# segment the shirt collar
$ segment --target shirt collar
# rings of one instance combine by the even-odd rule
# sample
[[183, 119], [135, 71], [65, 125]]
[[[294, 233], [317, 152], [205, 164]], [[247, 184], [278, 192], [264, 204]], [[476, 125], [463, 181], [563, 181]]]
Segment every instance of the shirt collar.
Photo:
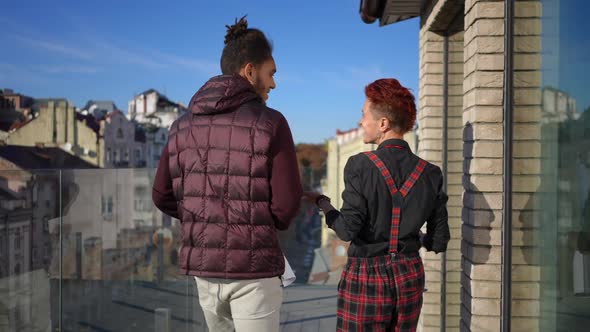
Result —
[[378, 149], [380, 149], [384, 148], [389, 145], [396, 145], [408, 150], [409, 152], [410, 150], [410, 148], [408, 144], [405, 140], [401, 139], [388, 139], [380, 144], [378, 147]]

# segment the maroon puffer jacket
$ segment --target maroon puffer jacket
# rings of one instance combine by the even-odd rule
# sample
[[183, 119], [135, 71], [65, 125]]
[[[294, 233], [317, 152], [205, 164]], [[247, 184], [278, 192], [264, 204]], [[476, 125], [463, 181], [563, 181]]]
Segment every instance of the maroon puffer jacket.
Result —
[[[250, 279], [271, 277], [281, 275], [284, 270], [284, 262], [277, 235], [277, 221], [270, 210], [271, 198], [270, 180], [272, 163], [269, 151], [280, 121], [286, 122], [282, 114], [265, 106], [248, 81], [238, 76], [225, 76], [213, 77], [192, 97], [189, 107], [191, 111], [180, 118], [172, 125], [168, 143], [170, 175], [175, 196], [178, 202], [178, 214], [182, 224], [182, 244], [180, 252], [180, 273], [197, 276], [236, 279]], [[299, 201], [301, 197], [293, 197], [293, 201]]]

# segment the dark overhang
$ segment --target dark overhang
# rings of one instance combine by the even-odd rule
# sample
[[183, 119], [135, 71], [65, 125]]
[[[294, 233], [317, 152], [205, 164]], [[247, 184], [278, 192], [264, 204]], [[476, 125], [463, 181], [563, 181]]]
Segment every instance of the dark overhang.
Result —
[[380, 26], [391, 24], [408, 19], [420, 16], [423, 7], [427, 0], [360, 0], [360, 12], [361, 18], [364, 22], [369, 24], [374, 22], [378, 19], [380, 23]]

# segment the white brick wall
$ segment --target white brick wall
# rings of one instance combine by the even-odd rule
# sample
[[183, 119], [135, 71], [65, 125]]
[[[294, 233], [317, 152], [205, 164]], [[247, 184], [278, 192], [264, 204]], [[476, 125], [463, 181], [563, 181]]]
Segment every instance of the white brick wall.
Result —
[[[465, 138], [465, 163], [462, 242], [463, 266], [461, 327], [467, 331], [498, 331], [500, 322], [500, 278], [503, 175], [503, 131], [504, 29], [504, 2], [472, 0], [465, 3], [465, 55], [464, 108], [463, 121], [469, 124]], [[518, 330], [538, 330], [539, 306], [538, 302], [540, 289], [538, 259], [534, 247], [537, 243], [531, 230], [534, 211], [530, 211], [530, 201], [539, 185], [540, 160], [540, 89], [541, 78], [540, 69], [540, 4], [535, 1], [518, 1], [516, 7], [515, 33], [514, 112], [514, 128], [513, 193], [513, 278], [513, 329]]]
[[[448, 102], [449, 108], [448, 129], [448, 196], [449, 223], [452, 239], [448, 246], [447, 257], [447, 286], [446, 290], [447, 308], [447, 331], [459, 330], [460, 317], [460, 280], [461, 210], [463, 189], [461, 183], [463, 153], [462, 134], [463, 120], [461, 115], [463, 108], [463, 32], [449, 38], [449, 51]], [[443, 61], [443, 37], [427, 30], [423, 27], [420, 34], [420, 72], [419, 113], [418, 117], [420, 122], [418, 155], [427, 160], [441, 166], [442, 152]], [[440, 255], [423, 252], [426, 275], [426, 287], [429, 291], [425, 293], [420, 326], [421, 331], [440, 331], [441, 269]]]

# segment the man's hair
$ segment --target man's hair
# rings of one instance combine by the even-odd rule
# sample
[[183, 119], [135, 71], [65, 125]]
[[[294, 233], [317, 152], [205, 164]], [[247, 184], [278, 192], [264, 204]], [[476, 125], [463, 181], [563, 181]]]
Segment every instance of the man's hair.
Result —
[[365, 92], [366, 96], [374, 106], [373, 109], [377, 116], [387, 118], [392, 124], [394, 131], [401, 134], [411, 131], [414, 126], [416, 118], [416, 112], [415, 99], [412, 93], [406, 88], [401, 85], [398, 80], [392, 78], [388, 79], [379, 79], [370, 84], [365, 87]]
[[221, 69], [223, 74], [238, 74], [242, 67], [248, 63], [252, 63], [258, 65], [272, 57], [272, 45], [261, 30], [253, 28], [248, 28], [248, 23], [244, 15], [238, 22], [237, 18], [235, 24], [230, 26], [226, 25], [227, 31], [224, 42], [225, 46], [222, 53], [221, 60]]

